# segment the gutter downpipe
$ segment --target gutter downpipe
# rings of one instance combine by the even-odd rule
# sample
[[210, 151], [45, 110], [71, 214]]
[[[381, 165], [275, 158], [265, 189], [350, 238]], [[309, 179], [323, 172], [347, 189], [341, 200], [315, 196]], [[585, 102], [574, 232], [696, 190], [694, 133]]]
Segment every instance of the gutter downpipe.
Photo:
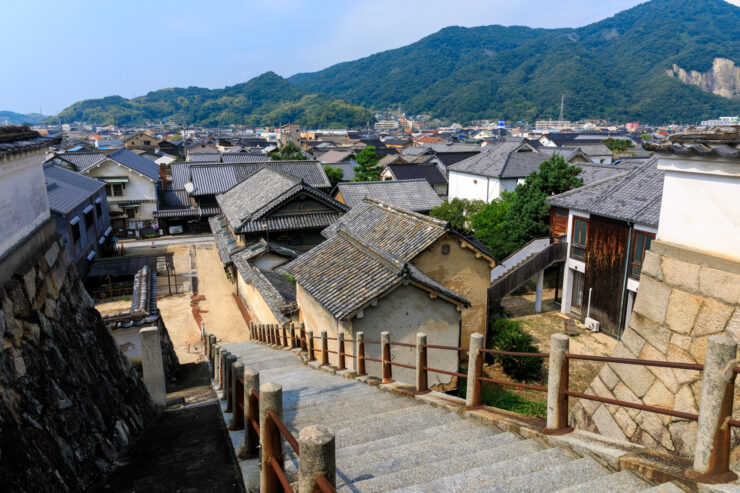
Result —
[[623, 311], [625, 296], [627, 289], [628, 276], [630, 263], [631, 248], [634, 229], [634, 223], [628, 222], [629, 232], [625, 265], [622, 288], [620, 298], [620, 314], [618, 331], [619, 329], [617, 340], [621, 342], [621, 335], [624, 329], [624, 323], [626, 322], [624, 319], [625, 312]]

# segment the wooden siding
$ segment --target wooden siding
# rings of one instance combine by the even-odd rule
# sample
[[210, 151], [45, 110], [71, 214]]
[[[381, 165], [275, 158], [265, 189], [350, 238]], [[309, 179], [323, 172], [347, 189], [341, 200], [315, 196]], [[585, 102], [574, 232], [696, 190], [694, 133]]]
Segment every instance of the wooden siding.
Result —
[[627, 247], [630, 228], [625, 222], [591, 214], [589, 224], [585, 262], [585, 277], [583, 297], [584, 306], [582, 312], [585, 315], [588, 304], [589, 291], [592, 287], [590, 310], [590, 317], [600, 322], [602, 331], [616, 336], [620, 334], [620, 319], [622, 295], [625, 288], [624, 283], [625, 266], [627, 259]]
[[[568, 222], [568, 210], [555, 207], [550, 208], [550, 228], [552, 237], [556, 237], [567, 234]], [[564, 216], [557, 213], [557, 211], [564, 212], [565, 214]]]

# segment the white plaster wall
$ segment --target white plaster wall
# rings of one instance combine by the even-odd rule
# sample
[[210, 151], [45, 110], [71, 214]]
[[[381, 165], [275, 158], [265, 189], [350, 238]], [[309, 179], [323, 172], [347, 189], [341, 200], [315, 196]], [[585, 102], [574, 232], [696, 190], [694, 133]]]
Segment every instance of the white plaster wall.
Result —
[[449, 189], [448, 193], [450, 199], [456, 198], [474, 200], [481, 200], [486, 201], [489, 192], [487, 188], [488, 184], [486, 178], [474, 175], [449, 170]]
[[50, 217], [48, 198], [42, 164], [45, 150], [40, 150], [0, 159], [0, 209], [2, 213], [0, 221], [0, 257], [4, 256], [10, 249]]
[[666, 170], [657, 240], [668, 242], [740, 260], [740, 199], [738, 195], [740, 191], [740, 176], [700, 174], [681, 171]]
[[153, 219], [153, 213], [156, 209], [156, 184], [149, 178], [111, 160], [106, 160], [98, 166], [94, 167], [87, 171], [86, 175], [94, 178], [115, 177], [127, 176], [129, 181], [126, 185], [122, 196], [112, 197], [108, 197], [108, 203], [111, 211], [121, 211], [122, 209], [116, 205], [117, 203], [135, 201], [151, 201], [140, 204], [137, 212], [136, 219]]

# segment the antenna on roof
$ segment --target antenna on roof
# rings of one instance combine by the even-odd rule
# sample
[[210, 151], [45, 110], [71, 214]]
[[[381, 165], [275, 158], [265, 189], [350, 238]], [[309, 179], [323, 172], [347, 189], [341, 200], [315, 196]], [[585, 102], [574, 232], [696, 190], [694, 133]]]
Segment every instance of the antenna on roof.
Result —
[[562, 122], [564, 118], [564, 94], [562, 94], [561, 97], [561, 105], [560, 110], [559, 121], [561, 121]]

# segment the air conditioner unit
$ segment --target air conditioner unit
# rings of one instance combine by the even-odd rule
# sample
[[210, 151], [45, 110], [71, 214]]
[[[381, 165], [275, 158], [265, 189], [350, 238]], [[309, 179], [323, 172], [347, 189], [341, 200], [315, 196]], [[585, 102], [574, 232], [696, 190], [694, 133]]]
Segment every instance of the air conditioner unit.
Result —
[[585, 324], [586, 328], [592, 332], [599, 332], [600, 330], [600, 322], [592, 318], [586, 316], [585, 320]]

